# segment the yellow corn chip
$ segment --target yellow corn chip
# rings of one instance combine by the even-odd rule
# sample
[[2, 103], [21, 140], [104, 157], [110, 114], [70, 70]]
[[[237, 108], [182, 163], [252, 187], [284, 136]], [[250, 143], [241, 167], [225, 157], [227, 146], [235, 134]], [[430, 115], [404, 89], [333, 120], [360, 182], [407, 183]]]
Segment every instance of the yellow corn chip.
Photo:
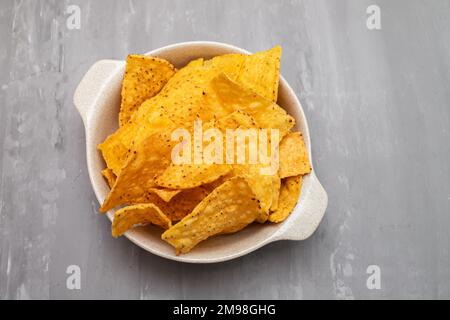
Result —
[[115, 213], [112, 225], [112, 236], [116, 237], [120, 236], [128, 230], [138, 225], [152, 224], [160, 226], [165, 229], [171, 228], [171, 222], [168, 218], [158, 207], [153, 204], [136, 204], [136, 205], [125, 207], [115, 212]]
[[152, 188], [149, 189], [149, 190], [154, 193], [158, 195], [160, 198], [166, 202], [168, 202], [175, 196], [183, 190], [170, 189]]
[[269, 215], [269, 221], [277, 223], [284, 221], [290, 214], [294, 208], [299, 199], [302, 185], [302, 175], [290, 177], [283, 179], [281, 186], [280, 194], [279, 198], [278, 209]]
[[173, 221], [178, 221], [182, 219], [187, 215], [191, 213], [194, 209], [212, 190], [209, 190], [203, 186], [195, 188], [184, 190], [178, 194], [167, 203], [166, 203], [161, 207], [164, 213]]
[[110, 168], [116, 176], [120, 173], [120, 170], [125, 161], [128, 154], [128, 149], [131, 144], [133, 138], [131, 134], [133, 132], [129, 132], [123, 131], [120, 135], [118, 130], [115, 133], [107, 137], [107, 139], [97, 147], [101, 152], [106, 163], [107, 168]]
[[[108, 137], [105, 141], [98, 146], [98, 148], [102, 153], [108, 168], [112, 170], [116, 176], [119, 176], [121, 170], [127, 159], [128, 154], [131, 150], [133, 141], [136, 139], [135, 135], [137, 131], [130, 130], [130, 125], [125, 125], [113, 134]], [[147, 137], [164, 129], [174, 127], [174, 123], [168, 119], [160, 108], [156, 108], [148, 114], [148, 120], [151, 124], [141, 126], [142, 130], [146, 133], [145, 137], [141, 136], [139, 141], [143, 140]]]
[[[236, 79], [237, 82], [244, 84], [248, 84], [248, 86], [265, 98], [273, 102], [277, 101], [279, 81], [280, 68], [281, 50], [281, 46], [277, 46], [265, 52], [260, 52], [249, 56], [244, 62], [242, 69], [239, 75]], [[258, 82], [254, 80], [258, 78]]]
[[156, 95], [176, 72], [176, 69], [166, 60], [154, 57], [141, 55], [129, 55], [126, 61], [126, 65], [124, 77], [122, 85], [122, 99], [119, 116], [120, 127], [129, 121], [134, 113], [144, 101]]
[[242, 178], [247, 182], [253, 193], [258, 202], [260, 211], [260, 215], [257, 220], [258, 222], [262, 223], [266, 221], [269, 215], [269, 210], [271, 206], [273, 199], [273, 177], [270, 175], [261, 175], [260, 173], [261, 165], [251, 165], [237, 165], [233, 166], [233, 171], [235, 175]]
[[194, 210], [194, 211], [162, 234], [162, 239], [175, 247], [177, 254], [189, 252], [193, 248], [200, 242], [214, 235], [225, 233], [230, 233], [238, 231], [254, 221], [260, 214], [257, 201], [247, 183], [242, 178], [233, 178], [223, 184], [206, 197]]
[[294, 118], [287, 114], [285, 110], [280, 107], [275, 103], [258, 94], [249, 87], [236, 83], [226, 75], [222, 73], [213, 79], [211, 83], [211, 87], [217, 101], [215, 109], [219, 109], [226, 110], [221, 113], [231, 113], [237, 110], [243, 111], [252, 117], [261, 128], [270, 128], [280, 130], [280, 138], [284, 136], [295, 124]]
[[170, 140], [172, 130], [165, 130], [165, 131], [151, 135], [144, 141], [138, 145], [131, 151], [126, 164], [122, 169], [110, 193], [100, 208], [100, 212], [105, 212], [119, 205], [129, 203], [142, 203], [145, 197], [148, 193], [150, 189], [155, 187], [154, 178], [161, 173], [171, 163], [170, 154], [174, 143]]
[[311, 166], [309, 160], [307, 151], [302, 136], [301, 132], [291, 132], [283, 138], [280, 144], [279, 149], [280, 157], [279, 174], [281, 178], [289, 177], [290, 176], [303, 175], [309, 173], [311, 170]]
[[115, 174], [114, 174], [110, 168], [105, 168], [107, 169], [102, 170], [102, 174], [103, 176], [106, 180], [110, 188], [114, 185], [116, 178]]

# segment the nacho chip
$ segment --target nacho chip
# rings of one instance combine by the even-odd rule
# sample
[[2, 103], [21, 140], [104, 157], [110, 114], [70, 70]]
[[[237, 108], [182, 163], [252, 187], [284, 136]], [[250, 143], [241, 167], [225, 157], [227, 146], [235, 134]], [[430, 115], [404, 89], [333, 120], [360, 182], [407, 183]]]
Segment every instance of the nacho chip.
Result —
[[[98, 148], [102, 153], [108, 168], [112, 170], [116, 176], [119, 176], [121, 170], [127, 159], [129, 152], [132, 147], [133, 142], [136, 138], [136, 132], [128, 129], [131, 128], [127, 125], [122, 127], [117, 131], [111, 135], [102, 143], [98, 145]], [[174, 123], [167, 118], [161, 108], [157, 108], [148, 114], [148, 120], [152, 125], [142, 125], [141, 128], [143, 132], [145, 132], [146, 136], [141, 136], [139, 141], [145, 140], [145, 138], [164, 129], [174, 127]]]
[[175, 247], [177, 254], [189, 252], [193, 248], [200, 242], [214, 235], [225, 233], [230, 233], [238, 231], [254, 221], [260, 214], [258, 203], [247, 183], [242, 178], [234, 178], [226, 182], [216, 189], [197, 206], [194, 211], [179, 222], [163, 233], [161, 238], [170, 244]]
[[166, 215], [174, 222], [182, 219], [193, 211], [196, 206], [212, 191], [202, 185], [201, 187], [191, 189], [183, 190], [173, 198], [167, 203], [161, 206], [161, 208]]
[[164, 170], [171, 162], [170, 155], [173, 143], [170, 139], [171, 129], [151, 135], [144, 141], [131, 150], [126, 164], [122, 169], [110, 193], [100, 208], [100, 212], [105, 212], [119, 205], [129, 203], [142, 203], [150, 189], [156, 187], [154, 179], [157, 175], [161, 174]]
[[107, 168], [111, 169], [113, 173], [117, 176], [120, 172], [120, 170], [125, 161], [128, 154], [129, 147], [133, 139], [131, 132], [123, 132], [119, 135], [117, 130], [116, 132], [106, 138], [104, 142], [98, 145], [97, 148], [101, 153], [106, 163]]
[[103, 176], [107, 182], [110, 188], [112, 188], [115, 182], [116, 178], [115, 174], [113, 172], [110, 168], [107, 168], [101, 171], [101, 172]]
[[229, 113], [239, 110], [243, 111], [255, 119], [256, 123], [262, 128], [280, 129], [280, 138], [284, 136], [295, 124], [294, 118], [287, 114], [286, 111], [275, 103], [258, 94], [249, 87], [235, 82], [226, 75], [220, 74], [211, 81], [211, 86], [217, 98], [217, 104], [216, 109], [221, 109], [225, 110]]
[[135, 226], [140, 225], [152, 224], [160, 226], [166, 230], [172, 226], [171, 222], [168, 218], [158, 207], [153, 204], [137, 204], [131, 206], [125, 207], [115, 212], [113, 221], [112, 226], [112, 236], [115, 237], [121, 236], [124, 233]]
[[[256, 92], [265, 98], [273, 102], [277, 102], [278, 93], [280, 68], [281, 50], [281, 46], [277, 46], [265, 52], [260, 52], [249, 56], [244, 62], [242, 69], [239, 75], [235, 80], [240, 83], [247, 85]], [[258, 82], [254, 80], [258, 78]]]
[[165, 189], [159, 188], [150, 188], [150, 191], [158, 195], [163, 201], [168, 202], [175, 196], [183, 190], [169, 189], [163, 188]]
[[284, 221], [290, 214], [294, 208], [299, 199], [302, 185], [302, 175], [297, 175], [299, 176], [290, 177], [283, 179], [280, 192], [278, 208], [275, 212], [271, 213], [269, 217], [269, 221], [277, 223]]
[[119, 116], [119, 124], [122, 126], [129, 121], [135, 112], [144, 101], [156, 95], [176, 72], [176, 68], [166, 60], [154, 57], [142, 55], [127, 55], [126, 65], [121, 94], [122, 98]]
[[291, 132], [283, 138], [280, 144], [279, 149], [280, 159], [279, 174], [281, 178], [285, 178], [290, 176], [303, 175], [309, 173], [311, 170], [311, 166], [309, 160], [308, 155], [305, 144], [303, 140], [302, 134], [299, 132]]
[[260, 173], [261, 165], [258, 164], [254, 165], [233, 165], [233, 171], [235, 176], [243, 178], [247, 183], [252, 191], [259, 205], [260, 216], [258, 217], [257, 221], [261, 223], [265, 222], [269, 215], [269, 210], [271, 206], [273, 199], [273, 179], [271, 175], [261, 175]]

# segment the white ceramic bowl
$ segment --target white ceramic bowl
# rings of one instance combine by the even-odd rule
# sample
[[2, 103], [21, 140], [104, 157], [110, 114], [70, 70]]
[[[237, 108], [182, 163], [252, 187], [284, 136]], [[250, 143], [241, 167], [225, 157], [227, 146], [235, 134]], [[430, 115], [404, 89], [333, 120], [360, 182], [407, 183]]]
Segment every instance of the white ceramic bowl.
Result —
[[[186, 262], [197, 263], [211, 263], [229, 260], [249, 253], [271, 242], [279, 240], [302, 240], [308, 238], [316, 229], [323, 216], [327, 206], [327, 195], [317, 178], [313, 169], [311, 173], [303, 178], [303, 183], [301, 197], [293, 212], [285, 221], [279, 224], [254, 224], [235, 234], [213, 237], [195, 247], [190, 253], [176, 256], [172, 247], [160, 239], [161, 230], [155, 227], [149, 226], [136, 228], [127, 232], [125, 236], [137, 245], [150, 252], [169, 259]], [[86, 143], [87, 163], [91, 182], [99, 203], [103, 202], [109, 191], [109, 187], [101, 175], [101, 171], [105, 166], [104, 162], [96, 147], [110, 134], [118, 128], [118, 113], [120, 105], [120, 97], [121, 85], [125, 65], [125, 61], [102, 60], [97, 62], [90, 68], [77, 87], [74, 97], [74, 102], [84, 122], [86, 134]], [[180, 43], [153, 50], [147, 54], [166, 59], [178, 68], [182, 67], [192, 60], [200, 57], [207, 58], [228, 53], [250, 53], [237, 47], [221, 43], [200, 41]], [[310, 157], [311, 155], [311, 144], [307, 122], [299, 101], [289, 84], [281, 76], [279, 91], [278, 104], [297, 120], [296, 129], [302, 132]], [[113, 210], [106, 214], [112, 220]]]

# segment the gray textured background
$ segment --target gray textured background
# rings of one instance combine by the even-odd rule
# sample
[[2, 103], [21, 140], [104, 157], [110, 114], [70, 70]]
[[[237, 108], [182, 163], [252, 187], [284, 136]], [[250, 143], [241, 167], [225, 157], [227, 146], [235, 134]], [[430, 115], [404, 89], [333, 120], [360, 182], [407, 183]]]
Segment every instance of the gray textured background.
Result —
[[[450, 298], [450, 1], [235, 1], [2, 1], [0, 8], [0, 299], [29, 298], [306, 298]], [[111, 239], [108, 218], [97, 214], [98, 205], [91, 188], [86, 169], [83, 124], [72, 103], [73, 92], [81, 77], [96, 60], [106, 58], [123, 59], [129, 52], [140, 53], [171, 43], [190, 40], [211, 40], [227, 42], [255, 52], [280, 43], [283, 47], [282, 73], [292, 85], [303, 104], [311, 128], [314, 162], [318, 175], [329, 195], [329, 206], [325, 217], [316, 233], [307, 241], [275, 243], [237, 260], [214, 265], [192, 265], [172, 262], [152, 255], [131, 244], [127, 239]], [[366, 27], [366, 9], [371, 3], [381, 6], [382, 30], [370, 32]], [[72, 264], [80, 265], [82, 274], [82, 290], [66, 290], [66, 267]], [[81, 7], [81, 30], [67, 30], [65, 10], [70, 3]], [[372, 264], [381, 266], [382, 290], [368, 290], [366, 268]]]

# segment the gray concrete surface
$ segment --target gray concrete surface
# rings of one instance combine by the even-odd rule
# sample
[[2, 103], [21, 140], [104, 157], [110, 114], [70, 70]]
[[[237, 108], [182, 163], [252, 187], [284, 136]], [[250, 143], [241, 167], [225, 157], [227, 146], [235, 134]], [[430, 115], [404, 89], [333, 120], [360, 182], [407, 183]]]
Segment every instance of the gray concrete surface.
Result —
[[[0, 299], [157, 298], [297, 298], [301, 299], [450, 298], [450, 1], [384, 1], [380, 0], [316, 1], [78, 1], [5, 1], [0, 2]], [[85, 139], [82, 122], [72, 103], [74, 89], [82, 76], [95, 61], [105, 58], [123, 59], [129, 52], [140, 53], [168, 44], [187, 40], [213, 40], [234, 44], [255, 52], [280, 43], [283, 47], [282, 73], [292, 85], [302, 102], [311, 128], [314, 162], [318, 175], [329, 195], [329, 206], [325, 217], [316, 233], [307, 241], [275, 243], [237, 260], [214, 265], [190, 265], [168, 261], [145, 252], [125, 239], [111, 239], [108, 219], [98, 214], [98, 204], [91, 189], [85, 162]], [[81, 8], [81, 29], [69, 30], [66, 26], [66, 7], [73, 3]], [[380, 5], [382, 30], [368, 30], [366, 8], [372, 4]], [[81, 290], [68, 290], [66, 269], [70, 264], [81, 267]], [[366, 285], [368, 265], [378, 265], [381, 271], [381, 290], [369, 290]]]

